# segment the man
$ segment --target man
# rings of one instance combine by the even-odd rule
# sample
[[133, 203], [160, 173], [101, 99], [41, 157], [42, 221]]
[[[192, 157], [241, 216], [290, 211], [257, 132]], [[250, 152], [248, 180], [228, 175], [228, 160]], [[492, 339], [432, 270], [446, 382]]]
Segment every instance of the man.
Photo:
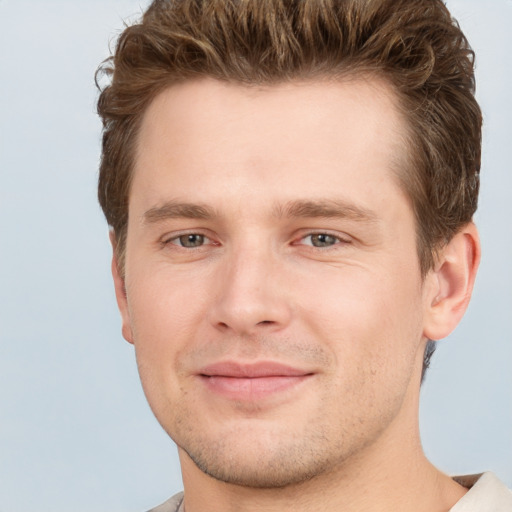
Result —
[[209, 0], [153, 1], [140, 23], [124, 30], [114, 56], [102, 69], [113, 76], [97, 103], [105, 125], [98, 196], [110, 226], [114, 255], [112, 268], [125, 339], [134, 344], [143, 388], [156, 418], [178, 446], [185, 491], [154, 510], [187, 512], [236, 510], [323, 511], [512, 511], [512, 494], [492, 475], [450, 478], [433, 467], [422, 452], [418, 426], [419, 388], [435, 341], [448, 335], [460, 321], [469, 301], [480, 257], [478, 235], [472, 219], [477, 204], [482, 115], [474, 98], [473, 53], [442, 2], [434, 0]]

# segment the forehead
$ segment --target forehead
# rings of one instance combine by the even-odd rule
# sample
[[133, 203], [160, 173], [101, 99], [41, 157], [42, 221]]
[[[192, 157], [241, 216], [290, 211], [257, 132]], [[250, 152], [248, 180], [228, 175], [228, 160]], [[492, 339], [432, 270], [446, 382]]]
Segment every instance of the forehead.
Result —
[[254, 192], [267, 191], [277, 202], [297, 199], [301, 194], [325, 196], [331, 184], [341, 196], [355, 185], [359, 187], [365, 182], [378, 191], [383, 181], [397, 182], [394, 176], [404, 153], [403, 143], [404, 123], [396, 106], [396, 99], [389, 85], [379, 80], [347, 79], [340, 81], [317, 81], [297, 82], [261, 87], [252, 87], [204, 79], [173, 86], [159, 94], [145, 112], [139, 134], [132, 187], [132, 193], [143, 190], [148, 207], [183, 193], [200, 202], [247, 199], [247, 186]]

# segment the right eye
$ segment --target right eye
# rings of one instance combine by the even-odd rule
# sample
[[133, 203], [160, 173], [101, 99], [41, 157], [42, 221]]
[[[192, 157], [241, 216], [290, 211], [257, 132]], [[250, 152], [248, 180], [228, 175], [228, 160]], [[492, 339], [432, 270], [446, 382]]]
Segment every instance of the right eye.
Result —
[[190, 233], [186, 234], [180, 235], [169, 240], [166, 242], [175, 245], [185, 248], [194, 248], [202, 246], [211, 243], [210, 239], [203, 235], [195, 233]]
[[310, 245], [317, 248], [326, 247], [330, 247], [335, 245], [340, 242], [340, 238], [330, 234], [326, 233], [315, 233], [304, 237], [305, 245]]

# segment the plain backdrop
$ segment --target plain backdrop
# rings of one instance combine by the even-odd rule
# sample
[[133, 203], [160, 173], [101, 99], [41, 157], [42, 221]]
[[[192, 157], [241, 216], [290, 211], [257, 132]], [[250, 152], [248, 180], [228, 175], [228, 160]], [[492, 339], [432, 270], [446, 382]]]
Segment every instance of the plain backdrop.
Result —
[[[97, 66], [108, 54], [108, 45], [123, 28], [123, 20], [134, 20], [147, 3], [130, 0], [0, 0], [0, 489], [0, 512], [61, 512], [144, 511], [182, 488], [176, 449], [153, 418], [139, 385], [132, 346], [123, 341], [109, 272], [110, 252], [106, 226], [95, 198], [101, 124], [95, 114], [96, 90], [92, 79]], [[444, 471], [454, 474], [479, 472], [490, 469], [512, 487], [512, 171], [511, 167], [512, 71], [512, 1], [506, 0], [452, 0], [447, 3], [460, 22], [477, 54], [478, 95], [485, 117], [481, 201], [476, 220], [481, 231], [483, 259], [473, 301], [462, 324], [450, 338], [441, 342], [422, 392], [421, 426], [426, 454]]]

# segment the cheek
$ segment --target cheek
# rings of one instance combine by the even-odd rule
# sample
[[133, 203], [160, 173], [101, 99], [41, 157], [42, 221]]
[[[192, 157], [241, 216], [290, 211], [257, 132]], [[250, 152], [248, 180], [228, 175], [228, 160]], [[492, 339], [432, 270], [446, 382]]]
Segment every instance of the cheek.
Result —
[[359, 381], [375, 380], [378, 376], [381, 381], [399, 379], [401, 374], [410, 373], [422, 336], [422, 299], [420, 282], [411, 272], [410, 277], [394, 275], [390, 272], [384, 273], [372, 272], [367, 269], [349, 269], [331, 276], [329, 284], [316, 293], [305, 296], [302, 308], [315, 337], [323, 340], [328, 346], [341, 373], [346, 376], [351, 375]]
[[194, 324], [192, 303], [188, 304], [186, 298], [171, 291], [164, 281], [142, 280], [135, 286], [128, 290], [128, 297], [137, 365], [142, 387], [149, 405], [158, 420], [172, 416], [171, 405], [180, 394], [180, 375], [179, 362], [182, 354], [190, 343], [191, 336], [189, 326]]
[[174, 282], [161, 273], [149, 271], [127, 282], [128, 305], [139, 371], [145, 389], [150, 375], [152, 380], [170, 381], [178, 370], [178, 362], [183, 352], [192, 345], [206, 308], [204, 294], [196, 293], [192, 283], [187, 286]]
[[170, 338], [179, 338], [186, 334], [200, 316], [206, 306], [207, 298], [207, 287], [199, 278], [188, 275], [184, 279], [172, 272], [168, 265], [162, 265], [154, 264], [133, 274], [132, 279], [127, 279], [127, 292], [132, 322], [140, 338], [144, 338], [148, 334], [160, 339], [164, 342]]

